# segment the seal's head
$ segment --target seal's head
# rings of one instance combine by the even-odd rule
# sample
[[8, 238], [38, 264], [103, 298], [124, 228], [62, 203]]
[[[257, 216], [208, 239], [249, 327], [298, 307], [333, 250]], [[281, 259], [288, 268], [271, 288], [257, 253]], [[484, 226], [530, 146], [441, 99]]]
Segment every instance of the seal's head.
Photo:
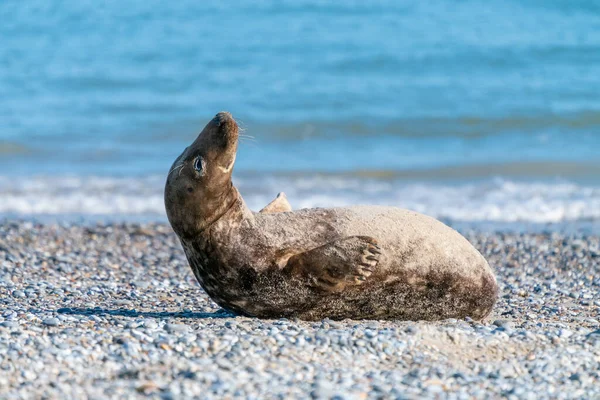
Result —
[[231, 114], [227, 112], [220, 112], [208, 123], [196, 139], [175, 161], [168, 175], [165, 190], [165, 204], [168, 218], [176, 233], [181, 237], [193, 237], [222, 216], [233, 204], [237, 197], [237, 193], [233, 188], [231, 177], [236, 156], [238, 141], [238, 126]]

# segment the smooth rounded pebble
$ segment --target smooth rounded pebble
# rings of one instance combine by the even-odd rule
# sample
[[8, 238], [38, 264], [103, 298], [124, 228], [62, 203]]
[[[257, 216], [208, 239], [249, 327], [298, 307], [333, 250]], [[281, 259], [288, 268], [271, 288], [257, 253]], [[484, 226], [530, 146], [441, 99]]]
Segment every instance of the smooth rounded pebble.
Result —
[[57, 326], [61, 323], [60, 322], [57, 318], [48, 318], [43, 320], [43, 324], [47, 326]]

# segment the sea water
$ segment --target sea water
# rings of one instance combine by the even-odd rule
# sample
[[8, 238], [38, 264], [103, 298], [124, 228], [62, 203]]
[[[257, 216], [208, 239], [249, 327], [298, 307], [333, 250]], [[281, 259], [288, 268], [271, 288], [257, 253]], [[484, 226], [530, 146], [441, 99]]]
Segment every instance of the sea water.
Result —
[[142, 215], [165, 219], [161, 192], [171, 163], [217, 111], [228, 110], [237, 118], [247, 137], [241, 142], [233, 179], [252, 208], [260, 209], [280, 191], [286, 192], [294, 208], [374, 203], [398, 206], [457, 221], [554, 222], [600, 220], [600, 3], [591, 1], [340, 1], [127, 1], [0, 1], [0, 215]]

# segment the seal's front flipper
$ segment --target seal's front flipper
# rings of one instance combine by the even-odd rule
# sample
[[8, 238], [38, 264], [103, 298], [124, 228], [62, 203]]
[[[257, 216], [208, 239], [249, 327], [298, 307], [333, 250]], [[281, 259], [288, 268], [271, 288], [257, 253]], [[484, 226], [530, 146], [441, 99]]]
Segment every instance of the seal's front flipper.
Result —
[[289, 212], [293, 210], [284, 192], [280, 192], [275, 199], [266, 206], [258, 212], [263, 213], [270, 213]]
[[343, 290], [346, 286], [359, 285], [365, 282], [374, 271], [378, 264], [381, 254], [381, 250], [375, 239], [367, 236], [350, 236], [295, 255], [289, 258], [285, 270], [294, 275], [309, 278], [314, 286], [324, 291], [335, 292]]

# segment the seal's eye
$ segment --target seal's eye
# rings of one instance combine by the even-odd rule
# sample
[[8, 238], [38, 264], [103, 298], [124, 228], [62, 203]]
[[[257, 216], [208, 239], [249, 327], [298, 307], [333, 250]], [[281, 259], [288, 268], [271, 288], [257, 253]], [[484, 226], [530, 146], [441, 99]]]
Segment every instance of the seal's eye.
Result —
[[199, 156], [195, 159], [194, 164], [194, 168], [197, 172], [201, 174], [203, 173], [204, 163], [203, 158]]

